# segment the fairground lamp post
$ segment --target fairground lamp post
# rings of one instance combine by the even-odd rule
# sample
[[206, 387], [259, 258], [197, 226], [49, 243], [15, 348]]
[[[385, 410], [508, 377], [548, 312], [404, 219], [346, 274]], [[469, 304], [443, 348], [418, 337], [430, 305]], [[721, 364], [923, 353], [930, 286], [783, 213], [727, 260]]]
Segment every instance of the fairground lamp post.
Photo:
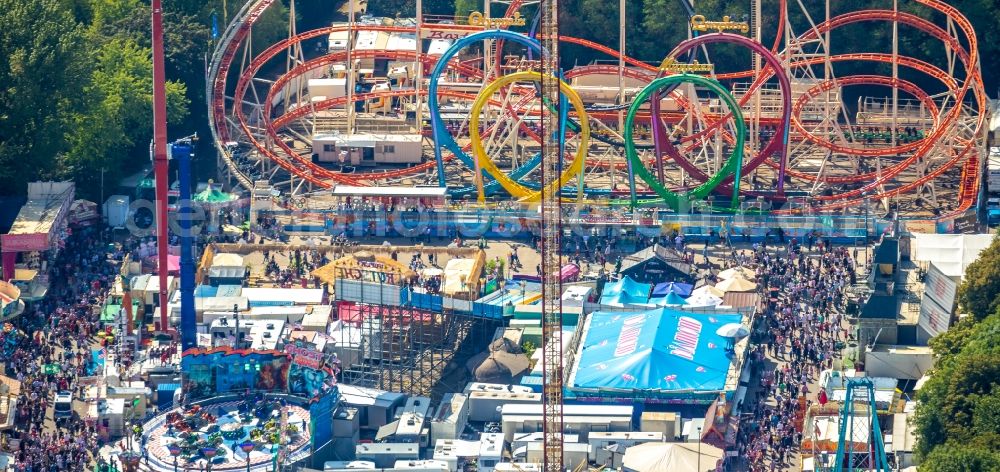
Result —
[[206, 459], [206, 472], [211, 472], [212, 460], [216, 455], [218, 451], [215, 447], [206, 447], [201, 449], [201, 453]]
[[701, 452], [702, 434], [701, 436], [702, 431], [702, 427], [699, 426], [697, 429], [698, 435], [698, 451], [697, 466], [697, 470], [698, 472], [702, 472], [702, 470], [700, 466], [701, 462]]
[[255, 449], [256, 445], [253, 441], [247, 440], [242, 443], [239, 446], [243, 452], [245, 452], [247, 456], [246, 460], [247, 464], [247, 472], [250, 472], [251, 462], [250, 453]]
[[174, 472], [177, 472], [178, 468], [177, 459], [182, 452], [180, 447], [175, 443], [171, 443], [167, 448], [169, 453], [173, 458]]
[[233, 349], [240, 349], [240, 337], [239, 308], [239, 304], [233, 304], [233, 315], [235, 319], [235, 324], [236, 332], [233, 344]]

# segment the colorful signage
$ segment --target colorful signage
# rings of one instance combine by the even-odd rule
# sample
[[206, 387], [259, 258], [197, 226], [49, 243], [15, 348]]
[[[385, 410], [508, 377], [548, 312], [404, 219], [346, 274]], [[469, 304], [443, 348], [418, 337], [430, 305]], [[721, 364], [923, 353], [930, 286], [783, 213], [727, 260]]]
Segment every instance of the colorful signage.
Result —
[[15, 252], [44, 251], [49, 249], [49, 233], [33, 233], [31, 234], [8, 234], [2, 235], [2, 251], [6, 253]]
[[678, 319], [677, 331], [674, 334], [673, 341], [670, 345], [670, 354], [694, 361], [699, 341], [702, 328], [702, 323], [690, 317], [683, 316]]
[[486, 18], [482, 12], [472, 12], [468, 18], [468, 24], [472, 26], [477, 26], [489, 29], [494, 28], [506, 28], [512, 26], [523, 26], [526, 24], [526, 20], [519, 12], [515, 12], [511, 17], [491, 18]]
[[237, 350], [226, 347], [209, 349], [195, 348], [184, 351], [181, 364], [185, 390], [191, 398], [201, 398], [226, 393], [254, 390], [259, 391], [287, 391], [287, 381], [289, 373], [290, 359], [286, 353], [270, 350]]
[[336, 358], [330, 363], [327, 354], [295, 344], [289, 344], [284, 347], [284, 352], [292, 357], [292, 363], [288, 372], [287, 384], [289, 393], [310, 397], [315, 397], [336, 384], [336, 374], [340, 371]]
[[317, 368], [316, 369], [297, 363], [293, 363], [288, 373], [288, 389], [289, 393], [306, 397], [313, 397], [333, 386], [336, 382], [334, 375], [329, 369]]
[[438, 28], [433, 25], [423, 26], [421, 30], [421, 39], [442, 40], [455, 40], [460, 39], [474, 32], [474, 31], [459, 30], [455, 29]]
[[929, 299], [925, 298], [921, 303], [919, 309], [918, 325], [931, 336], [940, 334], [948, 330], [951, 318], [951, 313], [945, 310]]
[[313, 369], [319, 369], [324, 363], [325, 356], [323, 353], [313, 350], [297, 346], [293, 344], [285, 345], [285, 352], [292, 356], [293, 360], [293, 364], [309, 367]]
[[619, 357], [629, 355], [635, 352], [642, 329], [645, 323], [646, 317], [642, 315], [637, 315], [626, 318], [622, 325], [622, 329], [619, 335], [617, 345], [614, 353], [614, 357]]
[[371, 269], [351, 268], [338, 268], [338, 277], [344, 279], [358, 280], [372, 282], [387, 283], [392, 284], [396, 283], [397, 274]]
[[925, 277], [924, 293], [920, 305], [920, 313], [918, 319], [918, 325], [931, 336], [947, 331], [949, 327], [955, 302], [957, 290], [957, 283], [938, 269], [932, 262]]
[[745, 33], [749, 32], [749, 25], [747, 21], [740, 22], [732, 21], [729, 16], [723, 16], [722, 21], [707, 21], [703, 15], [695, 15], [691, 17], [691, 26], [692, 30], [702, 32], [713, 30], [720, 32], [730, 30]]
[[702, 64], [695, 60], [690, 63], [683, 63], [677, 62], [673, 57], [667, 57], [661, 64], [659, 68], [661, 70], [673, 73], [710, 73], [714, 68], [714, 64]]
[[415, 276], [415, 273], [406, 266], [388, 257], [376, 256], [370, 259], [351, 256], [346, 256], [331, 263], [334, 276], [339, 279], [355, 280], [396, 285], [403, 282]]

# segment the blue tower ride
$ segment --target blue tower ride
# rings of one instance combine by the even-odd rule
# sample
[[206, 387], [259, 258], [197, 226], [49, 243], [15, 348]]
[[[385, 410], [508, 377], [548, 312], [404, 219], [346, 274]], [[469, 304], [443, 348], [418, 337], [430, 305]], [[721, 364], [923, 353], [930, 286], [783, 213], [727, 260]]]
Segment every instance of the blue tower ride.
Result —
[[171, 157], [177, 161], [179, 178], [179, 195], [177, 209], [177, 216], [180, 244], [180, 291], [181, 313], [180, 332], [182, 351], [192, 348], [197, 346], [197, 329], [194, 297], [195, 281], [195, 270], [193, 254], [194, 232], [193, 220], [195, 211], [192, 200], [191, 161], [194, 155], [194, 144], [197, 140], [197, 135], [178, 140], [171, 145]]
[[[847, 379], [845, 400], [841, 412], [838, 446], [833, 465], [829, 470], [836, 472], [865, 471], [870, 472], [891, 472], [887, 458], [876, 407], [874, 383], [869, 377]], [[864, 451], [857, 451], [854, 444], [863, 444], [867, 446]]]

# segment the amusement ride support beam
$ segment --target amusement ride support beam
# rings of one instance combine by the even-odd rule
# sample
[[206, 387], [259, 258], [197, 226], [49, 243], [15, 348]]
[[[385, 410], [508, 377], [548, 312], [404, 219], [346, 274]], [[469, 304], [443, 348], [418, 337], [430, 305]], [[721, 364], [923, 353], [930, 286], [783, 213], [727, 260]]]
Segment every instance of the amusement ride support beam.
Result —
[[152, 0], [152, 50], [153, 72], [153, 127], [154, 131], [152, 155], [154, 161], [156, 210], [156, 229], [158, 256], [160, 320], [160, 332], [168, 332], [168, 302], [167, 298], [168, 264], [168, 223], [167, 212], [168, 162], [166, 146], [167, 132], [163, 35], [161, 0]]
[[562, 413], [563, 393], [562, 318], [560, 269], [561, 265], [561, 186], [549, 184], [557, 181], [562, 173], [563, 146], [565, 141], [565, 116], [568, 106], [561, 93], [560, 86], [558, 10], [558, 0], [542, 0], [540, 4], [541, 54], [540, 58], [542, 99], [550, 105], [541, 107], [542, 152], [541, 175], [542, 191], [541, 198], [542, 286], [543, 376], [543, 472], [563, 472], [563, 417]]
[[[619, 0], [619, 30], [618, 79], [619, 95], [617, 105], [619, 106], [618, 115], [618, 134], [624, 134], [624, 128], [625, 109], [622, 105], [626, 104], [626, 97], [624, 84], [625, 66], [625, 52], [626, 30], [625, 26], [626, 18], [626, 0]], [[614, 191], [615, 187], [614, 153], [610, 157], [612, 167], [610, 171], [610, 182], [611, 190]]]
[[421, 59], [423, 52], [422, 25], [423, 21], [423, 9], [422, 0], [416, 0], [416, 54], [414, 78], [415, 102], [415, 124], [418, 134], [423, 135], [422, 117], [423, 99], [421, 93], [424, 65]]

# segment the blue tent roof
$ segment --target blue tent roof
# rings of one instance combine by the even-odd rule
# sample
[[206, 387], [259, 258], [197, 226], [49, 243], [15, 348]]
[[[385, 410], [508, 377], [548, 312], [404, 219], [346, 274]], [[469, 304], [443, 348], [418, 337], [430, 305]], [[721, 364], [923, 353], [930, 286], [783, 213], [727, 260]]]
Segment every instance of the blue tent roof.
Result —
[[642, 304], [646, 304], [651, 289], [651, 285], [637, 282], [627, 276], [618, 281], [606, 284], [602, 290], [601, 304], [611, 305]]
[[660, 306], [671, 305], [686, 305], [687, 301], [680, 295], [674, 292], [670, 292], [667, 296], [661, 299]]
[[653, 289], [651, 297], [663, 297], [670, 293], [675, 293], [682, 297], [690, 296], [693, 288], [692, 284], [669, 282], [665, 282], [656, 285]]
[[584, 339], [578, 367], [569, 388], [604, 390], [722, 391], [732, 361], [726, 352], [727, 339], [717, 335], [715, 331], [724, 324], [741, 322], [741, 314], [709, 314], [685, 312], [666, 308], [662, 308], [633, 314], [624, 314], [612, 312], [596, 312], [591, 315], [589, 327]]

